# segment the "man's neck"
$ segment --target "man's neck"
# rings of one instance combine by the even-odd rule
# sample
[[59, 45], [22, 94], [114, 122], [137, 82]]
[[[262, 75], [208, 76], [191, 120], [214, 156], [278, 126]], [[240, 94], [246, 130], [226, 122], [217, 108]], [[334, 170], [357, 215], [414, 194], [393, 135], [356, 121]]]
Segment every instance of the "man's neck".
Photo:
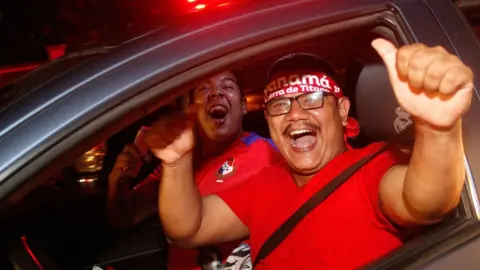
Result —
[[199, 157], [203, 160], [213, 157], [214, 157], [218, 156], [224, 152], [237, 140], [243, 135], [243, 130], [240, 130], [238, 134], [228, 140], [222, 142], [214, 141], [210, 140], [206, 138], [202, 138], [202, 140], [200, 146], [200, 153]]
[[313, 177], [316, 173], [315, 174], [307, 175], [303, 175], [295, 173], [292, 173], [292, 175], [294, 179], [295, 183], [297, 186], [297, 187], [301, 188], [307, 184]]

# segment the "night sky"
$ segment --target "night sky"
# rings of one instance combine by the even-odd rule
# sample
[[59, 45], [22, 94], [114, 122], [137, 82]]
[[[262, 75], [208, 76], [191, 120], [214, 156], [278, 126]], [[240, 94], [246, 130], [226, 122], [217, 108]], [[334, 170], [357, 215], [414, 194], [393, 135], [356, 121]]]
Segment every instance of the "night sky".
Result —
[[[237, 2], [243, 2], [249, 0], [0, 0], [0, 67], [9, 65], [26, 64], [34, 62], [44, 62], [49, 59], [45, 46], [64, 44], [68, 45], [67, 52], [104, 45], [114, 45], [133, 37], [166, 24], [199, 4], [205, 4], [212, 6], [222, 3]], [[471, 1], [465, 0], [455, 0], [462, 6]], [[468, 16], [480, 20], [477, 12], [478, 8], [474, 8], [475, 16]]]
[[[163, 25], [182, 10], [179, 6], [180, 0], [0, 0], [0, 66], [20, 64], [31, 62], [46, 61], [48, 57], [45, 48], [48, 45], [66, 44], [70, 52], [86, 47], [117, 44], [122, 41]], [[182, 4], [188, 4], [186, 0]]]

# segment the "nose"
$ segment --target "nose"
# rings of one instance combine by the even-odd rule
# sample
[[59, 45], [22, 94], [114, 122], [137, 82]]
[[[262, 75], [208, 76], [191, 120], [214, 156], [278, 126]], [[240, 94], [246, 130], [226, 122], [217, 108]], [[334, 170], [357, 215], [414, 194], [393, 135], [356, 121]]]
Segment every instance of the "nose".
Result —
[[211, 91], [209, 93], [208, 98], [211, 99], [219, 97], [223, 97], [224, 96], [223, 89], [222, 91], [221, 87], [217, 86], [213, 86]]
[[285, 120], [288, 121], [293, 121], [295, 122], [308, 119], [308, 112], [300, 107], [300, 106], [296, 100], [294, 100], [291, 105], [291, 107], [289, 113], [287, 113]]

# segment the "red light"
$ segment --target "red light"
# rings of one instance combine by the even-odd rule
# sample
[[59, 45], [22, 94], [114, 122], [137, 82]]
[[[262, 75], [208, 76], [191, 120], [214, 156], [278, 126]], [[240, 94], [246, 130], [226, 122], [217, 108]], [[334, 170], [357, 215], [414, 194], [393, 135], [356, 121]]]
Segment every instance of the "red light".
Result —
[[0, 68], [0, 75], [2, 74], [6, 74], [16, 72], [29, 71], [34, 69], [42, 65], [44, 63], [36, 63], [34, 64], [28, 64], [19, 66], [5, 67]]
[[187, 0], [187, 2], [192, 3], [196, 1], [197, 0]]
[[196, 6], [195, 9], [199, 10], [202, 9], [203, 9], [207, 6], [204, 4], [200, 4]]
[[64, 55], [67, 47], [67, 45], [63, 45], [47, 46], [46, 48], [49, 55], [49, 60], [53, 60], [60, 57]]
[[226, 6], [232, 3], [228, 2], [227, 3], [223, 3], [218, 5], [218, 7], [221, 7]]
[[27, 238], [25, 236], [21, 236], [21, 239], [24, 246], [27, 252], [35, 263], [39, 268], [39, 269], [43, 270], [44, 269], [42, 264], [40, 263], [38, 259], [33, 252], [27, 242]]

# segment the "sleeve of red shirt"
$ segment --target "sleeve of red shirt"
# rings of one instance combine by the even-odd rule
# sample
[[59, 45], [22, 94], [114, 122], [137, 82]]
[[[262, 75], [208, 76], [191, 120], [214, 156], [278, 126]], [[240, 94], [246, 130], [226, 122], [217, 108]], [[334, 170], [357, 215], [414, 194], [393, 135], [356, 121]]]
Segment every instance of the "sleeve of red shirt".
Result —
[[263, 189], [261, 187], [263, 180], [268, 179], [268, 173], [273, 166], [282, 163], [284, 159], [275, 147], [273, 143], [267, 140], [261, 140], [249, 147], [249, 151], [254, 151], [257, 160], [252, 161], [252, 166], [250, 169], [258, 172], [250, 176], [241, 183], [233, 187], [216, 194], [218, 196], [225, 202], [241, 221], [248, 227], [250, 227], [252, 209], [255, 205], [255, 198], [257, 198], [256, 191]]
[[241, 183], [232, 188], [223, 191], [216, 194], [218, 196], [222, 199], [242, 222], [250, 229], [251, 220], [252, 208], [256, 205], [255, 198], [257, 198], [257, 191], [262, 190], [261, 186], [263, 181], [261, 180], [267, 179], [265, 175], [267, 175], [269, 170], [266, 168], [259, 173], [253, 176]]
[[372, 160], [369, 166], [364, 167], [362, 180], [368, 199], [372, 208], [373, 213], [377, 218], [381, 225], [393, 233], [398, 234], [399, 230], [397, 226], [388, 219], [381, 209], [379, 198], [379, 191], [380, 183], [384, 175], [392, 166], [402, 164], [408, 164], [410, 157], [409, 152], [405, 152], [394, 146], [389, 146], [385, 151]]

